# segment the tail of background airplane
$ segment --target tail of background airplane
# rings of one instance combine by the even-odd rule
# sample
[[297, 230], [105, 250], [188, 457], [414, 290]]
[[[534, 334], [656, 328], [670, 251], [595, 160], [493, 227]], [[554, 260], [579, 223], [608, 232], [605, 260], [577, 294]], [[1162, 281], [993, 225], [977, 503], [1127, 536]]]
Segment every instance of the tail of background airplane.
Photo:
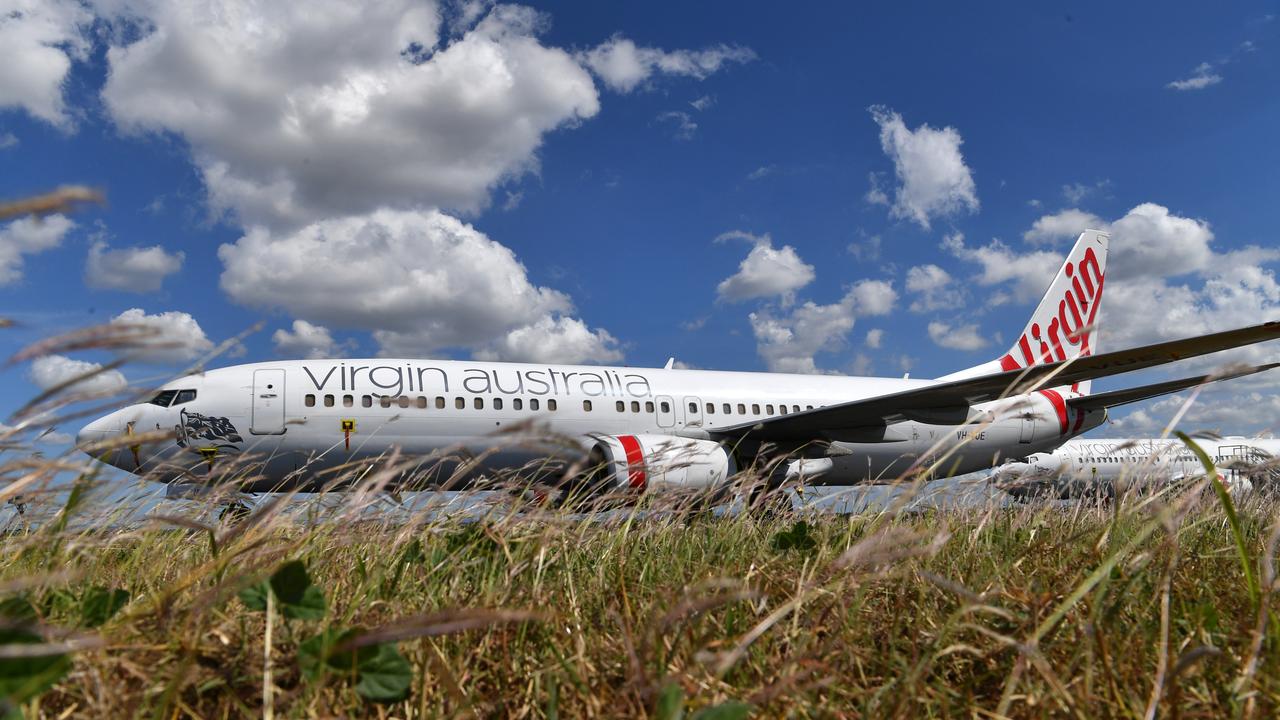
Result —
[[[1090, 355], [1097, 351], [1097, 332], [1109, 243], [1109, 234], [1087, 229], [1079, 236], [1021, 334], [1007, 352], [996, 360], [946, 376], [943, 380], [951, 380], [1009, 370]], [[1070, 390], [1079, 394], [1089, 394], [1090, 380], [1075, 384]]]

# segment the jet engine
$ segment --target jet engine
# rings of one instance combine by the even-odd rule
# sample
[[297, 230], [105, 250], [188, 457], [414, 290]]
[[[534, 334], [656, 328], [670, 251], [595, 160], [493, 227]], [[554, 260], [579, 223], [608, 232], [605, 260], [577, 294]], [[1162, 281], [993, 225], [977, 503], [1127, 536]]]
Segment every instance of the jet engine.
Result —
[[736, 472], [736, 465], [729, 451], [715, 441], [663, 435], [596, 435], [589, 451], [590, 485], [606, 492], [630, 489], [634, 491], [681, 489], [708, 489], [721, 485]]

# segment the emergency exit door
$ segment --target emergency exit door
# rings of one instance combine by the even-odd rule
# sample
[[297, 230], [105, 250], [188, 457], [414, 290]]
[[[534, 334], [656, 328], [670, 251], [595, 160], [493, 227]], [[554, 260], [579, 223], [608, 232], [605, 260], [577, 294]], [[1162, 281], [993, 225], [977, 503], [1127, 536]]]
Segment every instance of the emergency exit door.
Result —
[[254, 434], [264, 435], [283, 434], [285, 430], [285, 406], [284, 402], [285, 374], [284, 369], [263, 369], [254, 371], [253, 380], [253, 399], [250, 431]]

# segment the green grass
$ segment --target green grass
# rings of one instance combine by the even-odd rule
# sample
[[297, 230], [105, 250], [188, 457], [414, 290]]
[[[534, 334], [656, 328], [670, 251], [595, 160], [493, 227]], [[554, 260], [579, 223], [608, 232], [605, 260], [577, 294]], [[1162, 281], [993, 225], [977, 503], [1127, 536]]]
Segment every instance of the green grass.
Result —
[[[647, 517], [616, 513], [604, 519], [500, 508], [479, 523], [419, 514], [407, 520], [365, 512], [341, 521], [342, 506], [285, 514], [268, 507], [247, 524], [199, 529], [197, 517], [106, 529], [50, 521], [12, 530], [0, 552], [0, 584], [36, 608], [38, 632], [75, 643], [69, 671], [23, 706], [30, 716], [233, 717], [262, 714], [267, 701], [277, 716], [494, 717], [676, 716], [714, 708], [729, 718], [746, 703], [755, 717], [1023, 717], [1272, 716], [1280, 703], [1280, 627], [1259, 609], [1271, 607], [1274, 505], [1257, 499], [1238, 507], [1239, 547], [1220, 498], [1203, 492], [1123, 501], [1115, 507], [982, 507], [916, 514], [810, 515], [803, 520], [661, 511]], [[320, 611], [292, 612], [288, 586], [269, 593], [270, 613], [246, 605], [241, 593], [295, 559], [322, 596]], [[352, 629], [369, 644], [361, 656], [341, 646], [326, 673], [309, 662], [321, 640]], [[85, 621], [114, 589], [127, 591], [129, 602], [95, 628]], [[403, 699], [376, 702], [377, 681], [399, 682], [396, 667], [405, 670]], [[1240, 550], [1260, 589], [1255, 599], [1242, 568]]]

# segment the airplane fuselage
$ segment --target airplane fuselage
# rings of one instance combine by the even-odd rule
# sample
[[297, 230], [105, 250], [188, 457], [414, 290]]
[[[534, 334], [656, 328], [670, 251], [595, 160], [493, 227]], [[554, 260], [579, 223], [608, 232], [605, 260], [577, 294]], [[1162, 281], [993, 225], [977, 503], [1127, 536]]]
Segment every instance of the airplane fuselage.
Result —
[[[647, 435], [715, 439], [717, 430], [774, 417], [930, 385], [930, 380], [667, 369], [421, 360], [372, 359], [287, 361], [234, 366], [182, 378], [166, 384], [167, 402], [134, 404], [92, 423], [81, 432], [81, 443], [119, 435], [174, 429], [177, 439], [103, 453], [99, 458], [118, 467], [164, 481], [199, 481], [222, 459], [247, 453], [263, 460], [262, 475], [250, 489], [275, 489], [323, 484], [323, 470], [385, 454], [393, 448], [423, 459], [421, 482], [457, 481], [454, 471], [464, 457], [480, 458], [467, 472], [468, 479], [529, 465], [549, 456], [569, 463], [581, 457], [597, 436]], [[1101, 424], [1104, 412], [1070, 413], [1047, 395], [1039, 394], [973, 406], [967, 419], [906, 418], [880, 428], [846, 429], [831, 436], [831, 467], [815, 482], [835, 485], [891, 481], [923, 458], [965, 442], [941, 466], [947, 475], [986, 468], [1003, 459], [1052, 449], [1069, 437]]]

